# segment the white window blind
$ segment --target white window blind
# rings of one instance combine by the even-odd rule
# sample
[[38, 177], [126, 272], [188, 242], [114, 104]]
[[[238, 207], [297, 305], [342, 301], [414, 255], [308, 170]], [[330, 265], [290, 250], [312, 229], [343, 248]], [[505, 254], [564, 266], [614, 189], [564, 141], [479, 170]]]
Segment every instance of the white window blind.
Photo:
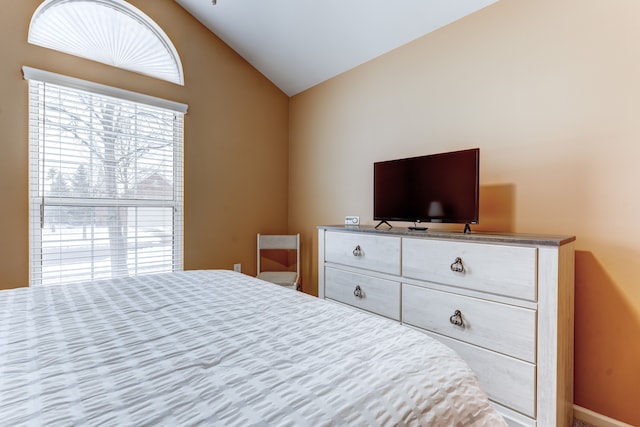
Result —
[[184, 81], [181, 61], [177, 51], [169, 38], [159, 26], [147, 15], [124, 0], [44, 0], [33, 14], [29, 27], [28, 42], [30, 43], [150, 76], [183, 85]]
[[183, 113], [169, 109], [48, 82], [31, 79], [29, 83], [31, 259], [31, 285], [58, 284], [89, 280], [182, 270], [183, 213]]

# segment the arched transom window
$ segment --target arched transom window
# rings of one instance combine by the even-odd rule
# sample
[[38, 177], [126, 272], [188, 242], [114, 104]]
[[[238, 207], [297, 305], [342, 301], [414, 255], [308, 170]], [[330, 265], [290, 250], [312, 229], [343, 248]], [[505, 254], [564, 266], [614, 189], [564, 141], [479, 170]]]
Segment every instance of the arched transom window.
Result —
[[30, 43], [150, 76], [182, 85], [184, 81], [181, 61], [175, 48], [165, 33], [154, 21], [141, 11], [123, 0], [45, 0], [34, 13], [30, 25], [28, 39]]

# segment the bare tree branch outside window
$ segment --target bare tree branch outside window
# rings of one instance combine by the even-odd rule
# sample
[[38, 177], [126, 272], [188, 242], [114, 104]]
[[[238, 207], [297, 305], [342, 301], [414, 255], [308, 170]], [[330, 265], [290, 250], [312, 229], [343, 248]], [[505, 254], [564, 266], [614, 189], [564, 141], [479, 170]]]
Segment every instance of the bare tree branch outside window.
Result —
[[[75, 262], [78, 271], [86, 271], [87, 278], [114, 277], [139, 273], [140, 267], [153, 271], [171, 271], [171, 264], [172, 243], [175, 194], [175, 112], [46, 84], [46, 89], [41, 90], [41, 97], [46, 100], [40, 108], [43, 126], [38, 166], [45, 176], [39, 189], [45, 203], [42, 233], [42, 269], [72, 269]], [[67, 261], [68, 267], [59, 266]]]

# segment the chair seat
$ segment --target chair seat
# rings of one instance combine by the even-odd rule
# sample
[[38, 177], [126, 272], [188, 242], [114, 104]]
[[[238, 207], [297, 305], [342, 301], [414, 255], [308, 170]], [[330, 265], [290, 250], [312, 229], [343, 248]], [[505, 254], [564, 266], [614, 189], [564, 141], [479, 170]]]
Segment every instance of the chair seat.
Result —
[[270, 272], [262, 272], [257, 275], [257, 278], [273, 283], [283, 286], [290, 287], [294, 289], [297, 287], [297, 278], [298, 274], [295, 272]]

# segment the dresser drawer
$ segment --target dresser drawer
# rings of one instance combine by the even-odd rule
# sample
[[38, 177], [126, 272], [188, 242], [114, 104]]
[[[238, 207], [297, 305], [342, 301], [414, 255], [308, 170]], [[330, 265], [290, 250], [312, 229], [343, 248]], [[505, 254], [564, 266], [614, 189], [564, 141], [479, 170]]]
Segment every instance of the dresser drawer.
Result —
[[452, 339], [434, 334], [428, 333], [454, 350], [464, 359], [475, 373], [491, 400], [530, 417], [536, 417], [536, 369], [535, 365]]
[[[535, 310], [443, 292], [411, 285], [403, 284], [402, 300], [403, 312], [403, 322], [488, 349], [534, 363], [536, 359], [536, 314]], [[458, 309], [463, 325], [459, 326], [452, 323], [456, 321], [455, 313]]]
[[454, 286], [534, 301], [537, 299], [537, 248], [524, 246], [515, 246], [435, 240], [404, 238], [402, 244], [402, 269], [404, 277], [412, 278], [446, 284]]
[[325, 260], [328, 262], [341, 264], [396, 275], [400, 275], [400, 237], [394, 236], [385, 236], [371, 235], [360, 233], [327, 232], [325, 238]]
[[371, 277], [365, 275], [348, 272], [337, 269], [327, 267], [325, 273], [326, 280], [325, 291], [326, 298], [332, 299], [396, 320], [400, 320], [400, 283], [388, 280]]

